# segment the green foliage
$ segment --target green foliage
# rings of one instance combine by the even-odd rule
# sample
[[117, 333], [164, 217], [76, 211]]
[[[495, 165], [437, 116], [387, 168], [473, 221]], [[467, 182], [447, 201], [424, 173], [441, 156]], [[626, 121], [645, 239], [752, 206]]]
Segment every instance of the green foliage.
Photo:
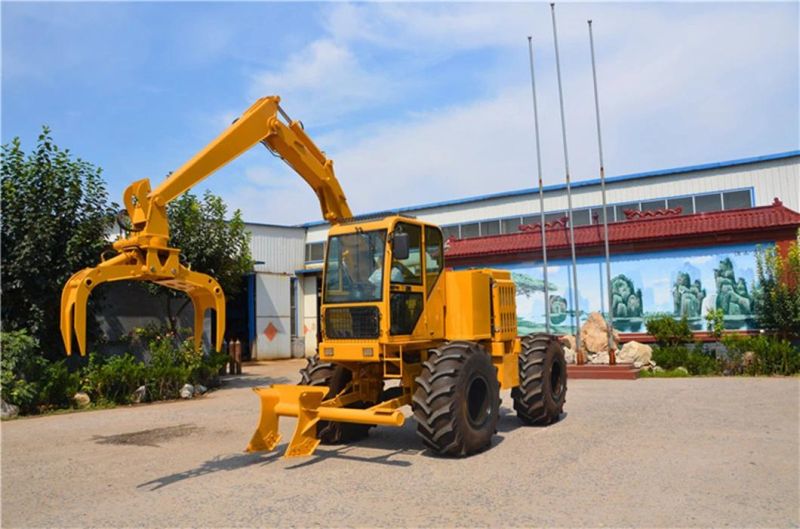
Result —
[[2, 344], [2, 396], [6, 402], [19, 406], [22, 414], [30, 414], [58, 408], [72, 407], [72, 398], [77, 391], [85, 391], [96, 405], [130, 404], [135, 391], [143, 384], [146, 388], [146, 400], [152, 401], [177, 398], [181, 388], [185, 383], [200, 384], [210, 387], [218, 384], [218, 373], [229, 357], [220, 353], [203, 354], [194, 350], [190, 340], [179, 342], [170, 334], [156, 335], [153, 328], [136, 333], [148, 338], [149, 361], [143, 363], [130, 354], [105, 358], [95, 353], [90, 354], [87, 366], [70, 371], [65, 361], [49, 362], [38, 353], [39, 342], [24, 331], [0, 333]]
[[670, 347], [677, 346], [681, 344], [689, 343], [692, 339], [692, 332], [685, 314], [679, 321], [670, 315], [654, 315], [646, 319], [646, 324], [647, 332], [654, 337], [659, 346], [666, 347]]
[[34, 150], [26, 155], [18, 138], [3, 146], [0, 156], [0, 200], [2, 204], [2, 262], [0, 266], [3, 287], [2, 320], [4, 330], [27, 329], [39, 342], [47, 358], [54, 359], [61, 357], [63, 349], [59, 329], [60, 296], [63, 285], [75, 271], [95, 264], [101, 252], [107, 245], [106, 235], [112, 224], [114, 207], [107, 204], [107, 193], [100, 169], [72, 155], [68, 150], [61, 150], [53, 142], [48, 128], [44, 127]]
[[17, 405], [22, 413], [29, 413], [35, 409], [39, 399], [39, 381], [45, 370], [46, 362], [38, 353], [39, 344], [37, 339], [22, 330], [0, 333], [0, 342], [2, 346], [2, 355], [0, 376], [2, 397], [7, 403]]
[[237, 294], [241, 288], [242, 276], [252, 271], [253, 263], [249, 248], [249, 236], [240, 212], [236, 210], [230, 220], [226, 219], [227, 207], [221, 198], [207, 191], [201, 200], [191, 193], [185, 193], [168, 205], [168, 213], [170, 228], [170, 244], [181, 249], [181, 253], [191, 265], [193, 270], [211, 275], [218, 281], [226, 294]]
[[666, 370], [673, 370], [680, 367], [686, 368], [691, 375], [709, 375], [719, 373], [719, 366], [715, 357], [711, 354], [704, 352], [700, 344], [696, 344], [692, 349], [684, 345], [675, 345], [659, 346], [654, 348], [652, 357], [656, 364]]
[[673, 369], [671, 370], [663, 370], [659, 371], [655, 370], [643, 370], [639, 372], [639, 378], [682, 378], [690, 376], [688, 372], [684, 370], [680, 369]]
[[777, 247], [759, 248], [756, 254], [757, 280], [757, 288], [755, 300], [755, 312], [761, 328], [775, 331], [783, 338], [800, 336], [800, 248], [795, 240], [789, 247], [786, 257], [783, 257]]
[[765, 335], [752, 336], [732, 335], [727, 335], [721, 340], [727, 350], [728, 362], [730, 363], [732, 372], [753, 375], [791, 375], [800, 372], [800, 348], [795, 347], [787, 340]]
[[719, 308], [714, 309], [708, 309], [708, 310], [705, 316], [709, 333], [718, 341], [720, 340], [724, 329], [724, 311]]

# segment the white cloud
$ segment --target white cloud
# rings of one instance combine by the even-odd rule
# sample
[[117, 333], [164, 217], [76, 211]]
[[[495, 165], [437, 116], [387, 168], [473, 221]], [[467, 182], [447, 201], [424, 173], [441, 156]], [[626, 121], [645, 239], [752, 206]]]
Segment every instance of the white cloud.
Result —
[[[255, 75], [251, 95], [281, 93], [293, 116], [322, 131], [314, 139], [335, 161], [338, 175], [356, 213], [533, 186], [536, 181], [534, 143], [525, 35], [535, 35], [544, 181], [550, 183], [563, 181], [563, 156], [549, 9], [541, 4], [336, 4], [328, 9], [323, 25], [328, 33], [307, 45], [278, 67]], [[780, 5], [697, 5], [563, 4], [558, 10], [571, 171], [575, 181], [597, 176], [596, 137], [586, 18], [594, 19], [607, 172], [611, 175], [796, 148], [800, 143], [797, 118], [787, 118], [782, 92], [798, 92], [797, 12]], [[424, 81], [409, 81], [430, 74], [430, 65], [448, 58], [472, 58], [472, 52], [488, 53], [494, 66], [476, 65], [471, 71], [484, 89], [466, 96], [456, 94], [445, 103], [427, 104]], [[268, 199], [276, 208], [253, 207], [246, 218], [276, 222], [301, 222], [319, 218], [315, 196], [279, 186]], [[417, 90], [401, 101], [399, 112], [372, 113], [390, 98], [395, 104], [408, 86]], [[258, 170], [247, 179], [264, 183], [272, 174]], [[776, 122], [787, 131], [776, 144]], [[302, 180], [282, 171], [279, 178]], [[254, 203], [246, 191], [244, 203]]]
[[249, 90], [251, 99], [266, 95], [277, 94], [290, 101], [304, 101], [305, 105], [302, 110], [303, 118], [318, 125], [325, 124], [357, 108], [363, 109], [377, 103], [388, 88], [386, 81], [382, 76], [369, 72], [362, 66], [354, 53], [346, 46], [327, 39], [321, 39], [313, 42], [299, 52], [291, 56], [279, 69], [264, 71], [253, 76], [253, 84]]

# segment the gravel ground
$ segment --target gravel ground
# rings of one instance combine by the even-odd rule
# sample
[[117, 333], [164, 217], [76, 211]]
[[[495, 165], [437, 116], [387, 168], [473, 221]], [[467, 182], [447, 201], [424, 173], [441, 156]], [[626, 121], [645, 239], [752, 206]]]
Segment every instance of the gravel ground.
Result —
[[[245, 375], [228, 379], [225, 387], [200, 399], [9, 421], [2, 424], [2, 527], [67, 526], [230, 527], [275, 526], [387, 526], [710, 527], [796, 527], [800, 526], [799, 411], [800, 379], [735, 378], [651, 379], [632, 381], [570, 381], [565, 418], [549, 428], [521, 428], [510, 408], [510, 394], [503, 393], [505, 406], [491, 450], [464, 460], [439, 459], [421, 450], [412, 419], [401, 429], [377, 428], [367, 440], [351, 446], [321, 447], [312, 458], [282, 459], [280, 453], [246, 454], [242, 452], [256, 425], [259, 404], [250, 386], [295, 382], [302, 360], [245, 366]], [[294, 420], [282, 420], [284, 440], [292, 434]]]

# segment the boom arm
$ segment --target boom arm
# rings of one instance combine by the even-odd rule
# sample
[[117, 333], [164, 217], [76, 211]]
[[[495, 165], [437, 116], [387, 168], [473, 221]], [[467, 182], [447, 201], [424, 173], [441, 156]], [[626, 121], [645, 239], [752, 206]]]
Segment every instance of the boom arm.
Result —
[[87, 268], [73, 275], [63, 289], [61, 307], [61, 331], [67, 354], [72, 352], [73, 328], [82, 356], [86, 348], [86, 303], [91, 290], [101, 283], [122, 280], [144, 280], [186, 292], [194, 303], [194, 346], [199, 347], [202, 334], [203, 317], [207, 309], [214, 309], [217, 314], [216, 347], [220, 350], [224, 336], [225, 300], [221, 287], [212, 277], [192, 271], [179, 262], [180, 249], [168, 247], [169, 229], [166, 204], [258, 143], [262, 144], [279, 156], [311, 186], [318, 198], [324, 219], [334, 224], [353, 216], [333, 170], [333, 164], [305, 133], [300, 122], [291, 120], [279, 106], [279, 96], [269, 96], [259, 100], [212, 142], [152, 191], [148, 179], [136, 181], [125, 190], [123, 200], [131, 220], [132, 228], [130, 237], [116, 241], [113, 246], [119, 254], [93, 268]]

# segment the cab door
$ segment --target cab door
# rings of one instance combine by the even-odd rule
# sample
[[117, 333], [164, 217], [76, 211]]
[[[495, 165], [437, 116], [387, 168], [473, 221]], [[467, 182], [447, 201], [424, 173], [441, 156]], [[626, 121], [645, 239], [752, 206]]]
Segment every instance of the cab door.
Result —
[[407, 234], [408, 242], [408, 256], [404, 259], [396, 259], [393, 254], [390, 268], [389, 289], [390, 321], [390, 337], [408, 337], [413, 340], [427, 338], [427, 326], [421, 321], [425, 310], [425, 271], [423, 237], [423, 231], [421, 226], [407, 222], [398, 222], [394, 229], [394, 234], [403, 233]]

